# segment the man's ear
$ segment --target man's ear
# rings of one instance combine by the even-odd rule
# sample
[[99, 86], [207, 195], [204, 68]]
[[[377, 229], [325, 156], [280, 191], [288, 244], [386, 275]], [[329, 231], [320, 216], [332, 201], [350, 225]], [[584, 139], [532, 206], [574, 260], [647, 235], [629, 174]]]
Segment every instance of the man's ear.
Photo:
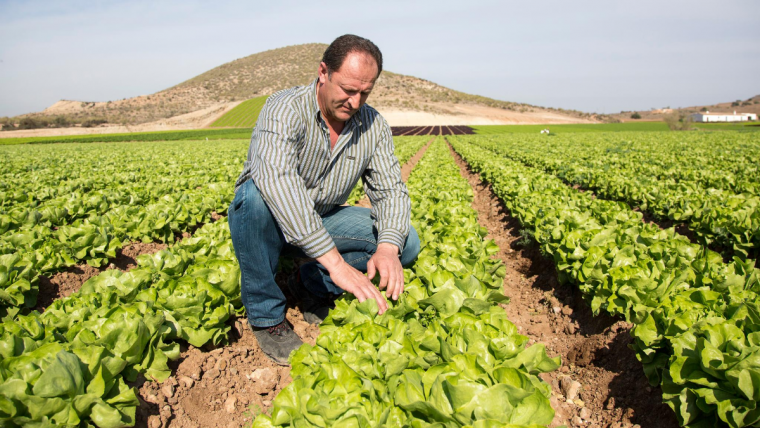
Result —
[[325, 63], [321, 62], [319, 66], [318, 71], [319, 83], [324, 85], [329, 78], [329, 71]]

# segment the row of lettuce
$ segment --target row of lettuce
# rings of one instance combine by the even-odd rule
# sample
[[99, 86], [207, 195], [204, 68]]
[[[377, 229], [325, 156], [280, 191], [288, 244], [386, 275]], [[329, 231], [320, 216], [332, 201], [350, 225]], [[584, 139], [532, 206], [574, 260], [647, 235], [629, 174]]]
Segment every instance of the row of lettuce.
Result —
[[[176, 237], [212, 220], [215, 214], [223, 215], [234, 195], [232, 184], [242, 169], [246, 142], [207, 142], [142, 143], [109, 145], [105, 152], [100, 145], [32, 146], [3, 147], [9, 156], [0, 161], [5, 168], [0, 180], [0, 316], [36, 306], [39, 277], [84, 262], [96, 267], [102, 266], [129, 242], [174, 242]], [[398, 139], [397, 154], [403, 163], [418, 151], [425, 140], [421, 137]]]
[[760, 299], [760, 278], [753, 262], [736, 258], [730, 263], [724, 263], [719, 255], [691, 242], [671, 229], [664, 230], [642, 221], [642, 213], [631, 210], [625, 203], [600, 199], [572, 188], [556, 177], [502, 156], [487, 148], [490, 144], [461, 137], [451, 137], [450, 141], [454, 148], [483, 179], [488, 182], [510, 211], [535, 238], [544, 253], [554, 259], [561, 281], [569, 281], [579, 287], [595, 313], [602, 311], [622, 316], [634, 325], [632, 345], [651, 384], [662, 386], [663, 399], [676, 413], [681, 425], [695, 427], [729, 426], [734, 427], [760, 426]]
[[433, 143], [412, 172], [408, 185], [413, 200], [412, 221], [420, 236], [422, 248], [414, 267], [405, 271], [406, 291], [383, 315], [377, 315], [377, 304], [373, 299], [361, 303], [350, 297], [342, 297], [321, 326], [316, 346], [304, 345], [291, 355], [293, 382], [279, 393], [269, 415], [260, 415], [253, 423], [254, 428], [276, 427], [377, 426], [417, 427], [543, 427], [552, 421], [554, 413], [549, 403], [550, 389], [536, 374], [557, 369], [560, 360], [547, 357], [544, 345], [526, 346], [528, 341], [506, 317], [505, 312], [497, 303], [507, 303], [502, 288], [504, 268], [500, 261], [490, 258], [499, 249], [492, 241], [483, 239], [485, 234], [471, 205], [473, 195], [469, 184], [461, 176], [446, 147], [440, 140]]
[[[459, 176], [444, 146], [438, 143], [409, 185], [416, 202], [413, 216], [424, 245], [413, 271], [408, 271], [407, 292], [387, 313], [379, 317], [373, 300], [359, 304], [349, 297], [342, 298], [323, 327], [316, 347], [306, 345], [292, 356], [294, 382], [276, 398], [271, 417], [259, 417], [254, 425], [317, 426], [368, 425], [474, 427], [547, 425], [554, 417], [548, 398], [551, 389], [535, 375], [557, 368], [559, 361], [548, 357], [542, 344], [526, 347], [527, 342], [496, 304], [507, 302], [501, 290], [504, 267], [489, 257], [498, 250], [492, 242], [481, 239], [485, 234], [470, 206], [472, 191]], [[134, 425], [138, 400], [135, 389], [126, 384], [141, 375], [161, 382], [170, 375], [168, 361], [179, 357], [180, 340], [196, 346], [225, 344], [231, 316], [242, 315], [238, 271], [226, 219], [199, 228], [195, 235], [153, 255], [139, 256], [137, 267], [128, 272], [109, 270], [87, 281], [78, 292], [56, 301], [43, 313], [9, 316], [0, 325], [0, 425], [11, 427], [50, 426], [97, 426], [102, 428]]]
[[0, 316], [36, 305], [39, 277], [82, 262], [98, 267], [106, 263], [128, 242], [173, 242], [177, 236], [213, 219], [214, 213], [223, 214], [234, 196], [231, 184], [242, 168], [241, 152], [245, 151], [243, 142], [213, 143], [214, 147], [198, 142], [184, 143], [152, 143], [109, 146], [106, 154], [99, 145], [53, 146], [19, 146], [2, 148], [16, 156], [3, 161], [13, 166], [2, 175], [2, 203], [0, 210]]
[[41, 314], [35, 311], [25, 315], [7, 316], [0, 326], [0, 425], [6, 427], [79, 426], [117, 427], [134, 425], [138, 400], [135, 389], [126, 385], [142, 374], [146, 379], [164, 380], [171, 374], [168, 361], [180, 357], [179, 342], [185, 341], [195, 346], [223, 344], [227, 337], [230, 316], [244, 312], [240, 301], [239, 280], [240, 275], [225, 218], [218, 222], [205, 225], [192, 237], [156, 254], [139, 256], [136, 267], [128, 272], [109, 270], [85, 282], [78, 292], [56, 301]]
[[[404, 165], [428, 142], [430, 142], [430, 136], [415, 136], [411, 137], [394, 137], [395, 148], [394, 152], [399, 161], [399, 165]], [[363, 181], [359, 181], [350, 194], [347, 203], [353, 205], [365, 197]]]
[[553, 138], [547, 144], [547, 138], [502, 136], [469, 140], [509, 158], [545, 170], [570, 184], [593, 190], [600, 197], [623, 201], [635, 205], [659, 218], [687, 224], [703, 245], [716, 245], [730, 250], [738, 256], [755, 258], [760, 248], [760, 138], [753, 133], [741, 134], [710, 133], [681, 136], [659, 134], [649, 135], [637, 134], [586, 136], [582, 138], [571, 135]]

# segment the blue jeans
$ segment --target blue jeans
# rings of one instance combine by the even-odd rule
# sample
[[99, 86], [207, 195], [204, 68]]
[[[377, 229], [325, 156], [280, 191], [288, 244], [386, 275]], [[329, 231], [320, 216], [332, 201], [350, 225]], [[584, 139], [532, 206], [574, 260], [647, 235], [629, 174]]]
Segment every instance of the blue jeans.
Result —
[[[280, 323], [285, 319], [286, 298], [274, 280], [280, 256], [307, 257], [300, 249], [287, 243], [281, 230], [253, 181], [248, 180], [240, 186], [228, 211], [228, 218], [234, 248], [241, 270], [241, 296], [251, 324], [257, 327], [269, 327]], [[331, 236], [339, 252], [346, 262], [364, 273], [367, 269], [367, 262], [377, 249], [377, 231], [374, 227], [370, 209], [350, 206], [339, 206], [322, 216], [323, 225]], [[303, 284], [313, 295], [324, 298], [340, 294], [344, 291], [335, 285], [324, 266], [314, 260], [301, 265], [300, 271]], [[411, 227], [400, 258], [401, 264], [406, 267], [415, 260], [420, 250], [419, 238], [415, 229]]]

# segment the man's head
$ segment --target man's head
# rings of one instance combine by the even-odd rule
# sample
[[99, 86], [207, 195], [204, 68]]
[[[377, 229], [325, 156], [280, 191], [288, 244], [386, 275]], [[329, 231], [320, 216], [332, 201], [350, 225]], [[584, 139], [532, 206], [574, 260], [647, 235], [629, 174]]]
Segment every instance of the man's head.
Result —
[[353, 35], [343, 35], [334, 40], [325, 52], [319, 67], [319, 85], [318, 98], [321, 111], [326, 120], [345, 122], [358, 111], [366, 101], [382, 69], [382, 54], [375, 44], [367, 39]]

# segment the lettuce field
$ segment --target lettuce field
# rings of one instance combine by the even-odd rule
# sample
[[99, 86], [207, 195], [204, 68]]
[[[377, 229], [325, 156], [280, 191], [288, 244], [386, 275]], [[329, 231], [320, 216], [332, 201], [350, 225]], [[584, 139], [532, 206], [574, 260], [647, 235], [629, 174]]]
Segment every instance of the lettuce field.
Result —
[[[525, 133], [454, 135], [394, 137], [397, 158], [411, 170], [407, 183], [412, 203], [412, 221], [423, 245], [417, 261], [405, 271], [405, 293], [380, 316], [375, 303], [342, 296], [319, 330], [304, 323], [297, 306], [289, 303], [288, 318], [305, 344], [290, 356], [291, 367], [279, 368], [267, 361], [250, 333], [240, 298], [239, 272], [225, 216], [249, 144], [246, 140], [0, 145], [0, 425], [9, 427], [236, 426], [271, 427], [633, 427], [760, 427], [760, 271], [754, 267], [760, 251], [760, 139], [755, 132], [604, 132], [543, 135]], [[347, 202], [367, 204], [360, 182]], [[282, 260], [278, 283], [293, 269], [293, 261]]]

